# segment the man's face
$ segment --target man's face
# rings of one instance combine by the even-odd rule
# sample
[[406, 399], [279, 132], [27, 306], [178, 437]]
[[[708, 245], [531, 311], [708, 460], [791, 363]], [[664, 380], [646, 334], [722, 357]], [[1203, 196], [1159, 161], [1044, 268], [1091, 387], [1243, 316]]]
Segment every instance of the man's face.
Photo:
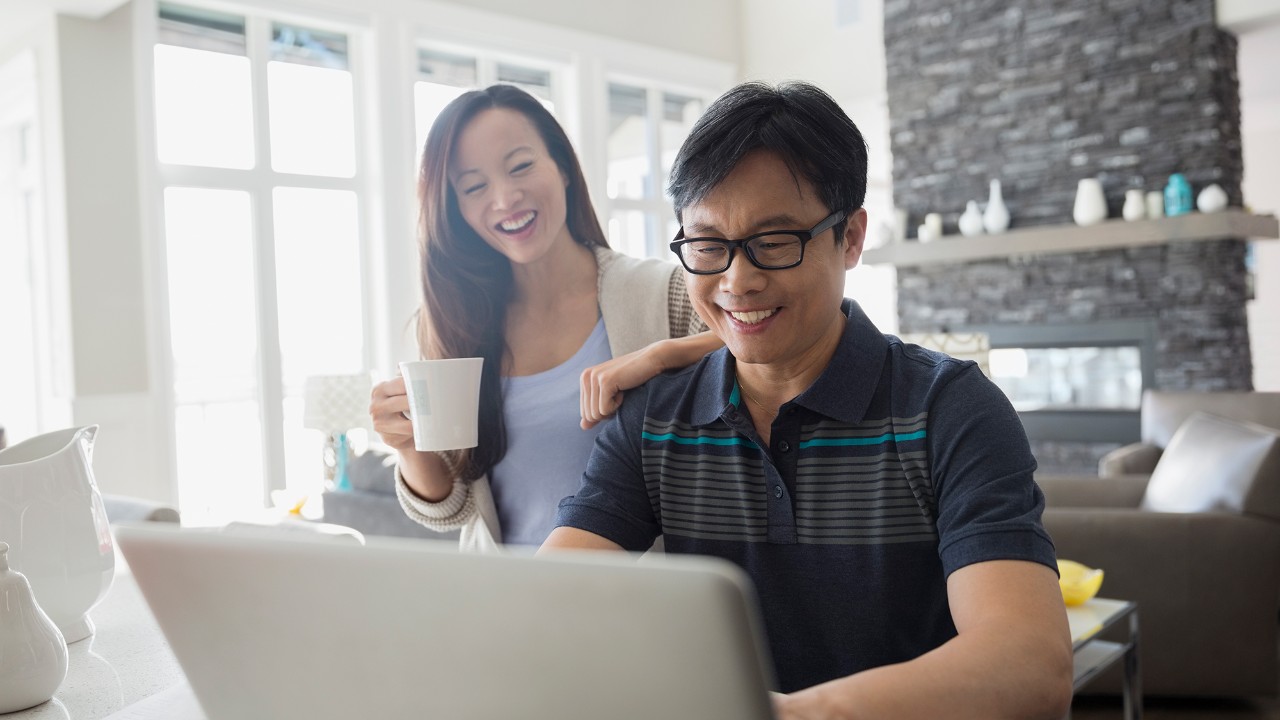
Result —
[[[740, 363], [763, 364], [781, 370], [793, 364], [805, 364], [808, 360], [825, 363], [829, 357], [815, 357], [833, 348], [845, 322], [840, 310], [846, 271], [856, 265], [861, 252], [866, 224], [866, 210], [850, 211], [843, 238], [838, 242], [830, 229], [806, 243], [802, 264], [784, 270], [764, 270], [752, 265], [741, 248], [735, 252], [731, 265], [725, 272], [711, 275], [686, 274], [689, 295], [696, 310]], [[760, 150], [748, 154], [704, 199], [683, 209], [682, 217], [685, 236], [740, 239], [760, 232], [782, 230], [808, 230], [831, 213], [807, 179], [795, 177], [782, 159], [772, 152]]]

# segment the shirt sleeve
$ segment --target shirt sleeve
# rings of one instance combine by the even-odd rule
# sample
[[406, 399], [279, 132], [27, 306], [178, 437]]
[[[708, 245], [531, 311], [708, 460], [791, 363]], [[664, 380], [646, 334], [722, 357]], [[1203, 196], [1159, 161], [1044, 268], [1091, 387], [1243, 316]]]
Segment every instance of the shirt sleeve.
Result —
[[648, 394], [646, 385], [628, 392], [615, 419], [606, 423], [597, 438], [590, 456], [577, 494], [563, 499], [558, 506], [557, 526], [571, 527], [591, 532], [616, 543], [626, 550], [640, 552], [648, 549], [662, 531], [650, 500], [643, 469], [641, 450], [641, 435]]
[[930, 465], [937, 501], [937, 523], [940, 556], [947, 575], [962, 567], [984, 561], [1010, 559], [1038, 562], [1056, 570], [1055, 549], [1040, 520], [1045, 506], [1044, 496], [1034, 481], [1035, 462], [1019, 417], [1004, 394], [971, 363], [944, 385], [929, 408], [928, 427]]

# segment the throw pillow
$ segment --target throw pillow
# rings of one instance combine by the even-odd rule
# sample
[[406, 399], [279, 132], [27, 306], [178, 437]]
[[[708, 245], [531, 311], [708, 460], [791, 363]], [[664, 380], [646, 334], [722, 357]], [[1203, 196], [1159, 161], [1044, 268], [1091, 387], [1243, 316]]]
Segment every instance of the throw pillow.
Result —
[[371, 449], [349, 460], [347, 468], [348, 479], [353, 491], [374, 493], [395, 496], [395, 486], [394, 473], [396, 456], [372, 450]]
[[1239, 512], [1243, 510], [1255, 480], [1273, 452], [1280, 452], [1280, 436], [1274, 430], [1255, 424], [1237, 422], [1198, 411], [1189, 415], [1173, 436], [1152, 473], [1141, 507], [1149, 511], [1190, 513], [1223, 510]]

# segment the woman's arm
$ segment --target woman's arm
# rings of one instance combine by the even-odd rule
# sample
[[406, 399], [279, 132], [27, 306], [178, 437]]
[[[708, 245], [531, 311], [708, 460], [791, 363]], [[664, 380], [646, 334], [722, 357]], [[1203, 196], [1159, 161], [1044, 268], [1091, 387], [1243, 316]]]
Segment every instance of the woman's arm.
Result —
[[657, 341], [637, 351], [623, 355], [587, 369], [581, 374], [580, 383], [581, 428], [587, 429], [613, 415], [621, 404], [624, 391], [637, 387], [662, 372], [685, 367], [696, 362], [705, 355], [723, 346], [721, 340], [710, 331], [694, 335]]

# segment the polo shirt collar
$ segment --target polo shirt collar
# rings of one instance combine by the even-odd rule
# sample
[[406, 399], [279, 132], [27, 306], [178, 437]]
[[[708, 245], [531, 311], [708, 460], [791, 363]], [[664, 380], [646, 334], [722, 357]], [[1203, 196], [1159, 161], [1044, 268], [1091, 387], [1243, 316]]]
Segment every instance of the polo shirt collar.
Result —
[[[844, 299], [840, 308], [847, 318], [845, 327], [835, 352], [827, 367], [811, 386], [794, 399], [795, 403], [820, 414], [850, 424], [862, 421], [868, 406], [878, 387], [889, 343], [853, 299]], [[740, 410], [740, 397], [733, 358], [726, 347], [707, 356], [697, 380], [689, 421], [696, 426], [711, 424], [722, 417]]]

